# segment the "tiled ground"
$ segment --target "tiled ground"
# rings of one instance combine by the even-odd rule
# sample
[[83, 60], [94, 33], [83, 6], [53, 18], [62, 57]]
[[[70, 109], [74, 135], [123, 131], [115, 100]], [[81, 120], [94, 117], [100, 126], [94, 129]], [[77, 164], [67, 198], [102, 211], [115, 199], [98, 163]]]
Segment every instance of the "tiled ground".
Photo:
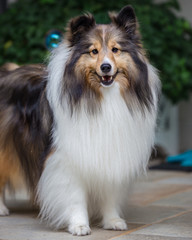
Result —
[[92, 228], [92, 234], [85, 237], [75, 237], [63, 231], [57, 232], [52, 231], [42, 224], [41, 225], [37, 217], [37, 213], [26, 209], [26, 196], [22, 194], [17, 194], [15, 198], [22, 199], [15, 201], [7, 199], [8, 204], [12, 209], [12, 213], [10, 216], [0, 218], [0, 240], [73, 240], [71, 239], [101, 240], [109, 239], [120, 240], [192, 240], [192, 173], [188, 173], [164, 171], [149, 171], [147, 178], [141, 179], [136, 183], [129, 198], [128, 205], [125, 213], [129, 229], [128, 231], [122, 232], [108, 231], [95, 227]]

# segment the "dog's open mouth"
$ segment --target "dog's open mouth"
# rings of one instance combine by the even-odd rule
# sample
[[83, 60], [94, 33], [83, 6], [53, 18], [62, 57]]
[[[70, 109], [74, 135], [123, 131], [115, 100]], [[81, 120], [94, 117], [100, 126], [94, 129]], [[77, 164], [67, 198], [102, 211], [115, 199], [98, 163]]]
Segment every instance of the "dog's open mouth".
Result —
[[102, 76], [101, 79], [101, 84], [105, 86], [109, 86], [113, 83], [114, 79], [113, 76], [111, 76], [105, 75], [107, 76]]
[[115, 80], [116, 76], [118, 73], [117, 71], [114, 75], [108, 75], [102, 76], [96, 73], [97, 76], [99, 77], [101, 86], [105, 87], [109, 87], [112, 86]]

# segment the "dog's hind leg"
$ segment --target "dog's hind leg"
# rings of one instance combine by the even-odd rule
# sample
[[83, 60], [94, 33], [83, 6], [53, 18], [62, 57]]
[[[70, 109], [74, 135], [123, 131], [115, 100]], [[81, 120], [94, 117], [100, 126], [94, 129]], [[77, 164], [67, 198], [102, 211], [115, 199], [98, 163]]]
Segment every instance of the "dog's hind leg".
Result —
[[7, 207], [5, 206], [4, 199], [4, 192], [6, 184], [9, 182], [12, 171], [13, 163], [11, 163], [9, 158], [7, 154], [3, 151], [0, 150], [0, 216], [4, 216], [9, 215], [9, 211]]
[[5, 177], [1, 176], [0, 177], [0, 216], [4, 216], [9, 215], [9, 211], [7, 207], [5, 206], [4, 201], [4, 188], [6, 184], [7, 180]]

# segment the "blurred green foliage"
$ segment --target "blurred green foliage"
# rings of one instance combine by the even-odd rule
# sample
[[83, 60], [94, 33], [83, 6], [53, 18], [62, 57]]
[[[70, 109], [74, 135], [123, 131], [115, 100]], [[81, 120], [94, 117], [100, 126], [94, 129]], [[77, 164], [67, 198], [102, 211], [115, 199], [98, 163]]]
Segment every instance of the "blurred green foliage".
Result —
[[58, 29], [64, 31], [64, 27], [70, 18], [86, 12], [90, 12], [94, 15], [97, 22], [102, 23], [109, 23], [107, 11], [118, 11], [125, 5], [130, 4], [135, 8], [143, 38], [144, 45], [147, 50], [150, 61], [159, 69], [162, 82], [163, 93], [175, 104], [182, 99], [186, 99], [192, 89], [192, 30], [189, 23], [184, 19], [176, 16], [175, 12], [179, 10], [179, 6], [177, 0], [169, 0], [165, 3], [155, 4], [153, 0], [111, 0], [107, 1], [99, 0], [35, 0], [19, 0], [8, 9], [4, 14], [0, 15], [0, 65], [6, 62], [15, 62], [21, 64], [43, 62], [47, 53], [44, 43], [46, 33], [51, 29]]

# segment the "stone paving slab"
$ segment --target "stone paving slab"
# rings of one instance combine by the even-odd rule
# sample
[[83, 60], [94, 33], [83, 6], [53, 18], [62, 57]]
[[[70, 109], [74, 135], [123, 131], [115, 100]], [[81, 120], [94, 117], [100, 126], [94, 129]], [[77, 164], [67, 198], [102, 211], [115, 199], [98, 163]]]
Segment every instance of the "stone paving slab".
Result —
[[192, 225], [191, 227], [181, 226], [183, 225], [179, 226], [174, 224], [163, 223], [159, 223], [161, 224], [154, 224], [148, 227], [141, 230], [136, 231], [135, 234], [135, 235], [139, 234], [144, 235], [151, 235], [162, 236], [166, 239], [168, 237], [177, 237], [182, 238], [180, 237], [191, 238], [192, 240]]
[[178, 207], [173, 208], [167, 207], [157, 206], [153, 206], [149, 205], [151, 206], [143, 206], [145, 207], [137, 206], [129, 206], [126, 211], [125, 216], [126, 214], [126, 219], [128, 223], [147, 224], [152, 224], [152, 223], [160, 221], [176, 215], [183, 211], [183, 209]]
[[191, 185], [185, 184], [187, 185], [179, 184], [170, 184], [167, 182], [163, 183], [155, 182], [143, 182], [141, 183], [136, 185], [130, 197], [130, 203], [136, 205], [136, 206], [141, 205], [139, 206], [149, 205], [149, 204], [159, 200], [175, 194], [178, 193], [190, 190], [192, 190], [192, 183]]
[[115, 240], [192, 240], [192, 238], [175, 237], [160, 236], [148, 235], [138, 234], [136, 235], [120, 236], [121, 237], [113, 238]]
[[[181, 207], [185, 209], [192, 209], [192, 191], [185, 191], [180, 193], [174, 194], [173, 195], [166, 197], [168, 198], [161, 199], [152, 203], [151, 205], [155, 206], [170, 207]], [[192, 219], [191, 220], [192, 222]]]
[[162, 239], [166, 240], [171, 239], [179, 239], [177, 240], [186, 239], [192, 239], [192, 211], [188, 212], [186, 211], [175, 215], [176, 216], [169, 217], [164, 220], [151, 224], [147, 224], [142, 226], [137, 229], [130, 230], [129, 233], [123, 233], [119, 236], [116, 238], [112, 238], [115, 239], [121, 240], [124, 239], [138, 239], [136, 240], [142, 239], [140, 240], [147, 239]]

